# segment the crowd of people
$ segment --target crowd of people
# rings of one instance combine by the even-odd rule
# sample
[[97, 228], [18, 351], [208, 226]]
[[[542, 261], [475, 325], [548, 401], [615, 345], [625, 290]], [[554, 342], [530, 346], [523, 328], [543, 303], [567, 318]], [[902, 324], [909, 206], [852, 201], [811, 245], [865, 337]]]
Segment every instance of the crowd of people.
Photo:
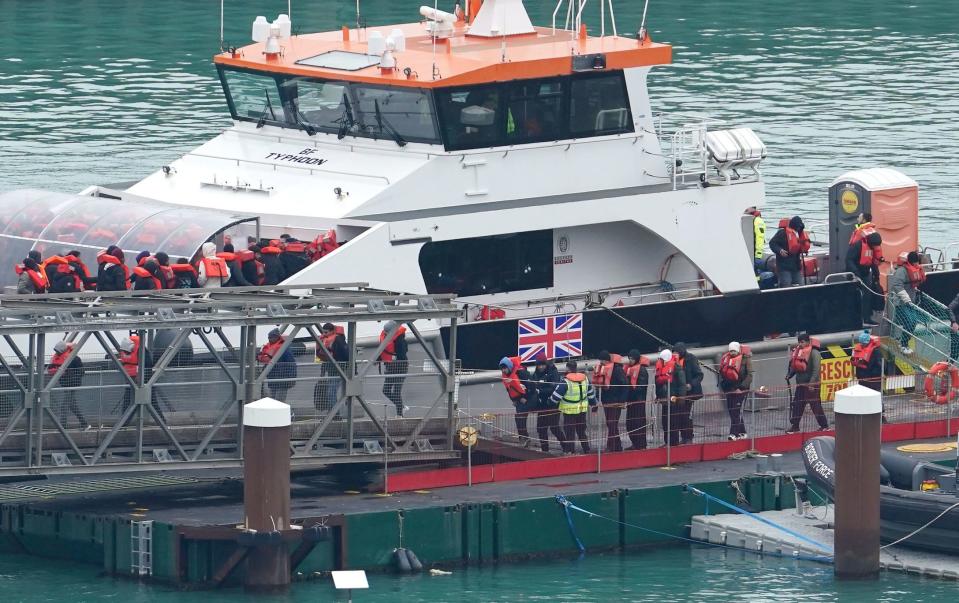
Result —
[[[567, 360], [564, 374], [542, 353], [535, 358], [531, 366], [524, 366], [518, 357], [504, 357], [499, 364], [503, 384], [514, 407], [516, 429], [521, 445], [529, 446], [536, 440], [543, 452], [549, 452], [552, 433], [565, 455], [575, 454], [577, 442], [583, 454], [591, 451], [587, 430], [587, 413], [602, 411], [607, 435], [605, 450], [610, 453], [624, 450], [619, 425], [625, 409], [625, 428], [630, 444], [627, 450], [642, 450], [648, 447], [648, 433], [654, 419], [647, 410], [649, 402], [658, 404], [664, 446], [686, 445], [694, 441], [692, 414], [695, 403], [703, 397], [704, 366], [683, 342], [661, 349], [653, 362], [634, 348], [625, 357], [601, 350], [596, 366], [587, 374], [576, 360]], [[807, 407], [811, 410], [821, 430], [830, 429], [820, 396], [820, 343], [806, 333], [800, 333], [790, 354], [785, 378], [790, 387], [791, 397], [786, 433], [798, 433]], [[729, 417], [729, 441], [748, 438], [743, 416], [743, 405], [751, 391], [766, 392], [765, 388], [755, 389], [752, 353], [749, 347], [734, 341], [729, 344], [714, 371]], [[857, 382], [876, 390], [881, 388], [882, 366], [879, 338], [866, 331], [859, 334], [853, 347], [851, 360]], [[537, 437], [531, 437], [528, 427], [529, 414], [536, 414]]]
[[337, 247], [335, 232], [331, 230], [308, 243], [286, 234], [272, 240], [249, 238], [246, 249], [236, 250], [231, 242], [224, 243], [220, 251], [212, 241], [205, 242], [193, 260], [181, 257], [174, 261], [165, 251], [152, 252], [146, 249], [136, 255], [131, 269], [121, 248], [113, 244], [96, 254], [94, 271], [85, 263], [80, 250], [70, 250], [44, 259], [39, 250], [32, 250], [15, 269], [18, 276], [17, 289], [18, 294], [69, 293], [94, 290], [99, 291], [147, 290], [262, 286], [277, 285]]

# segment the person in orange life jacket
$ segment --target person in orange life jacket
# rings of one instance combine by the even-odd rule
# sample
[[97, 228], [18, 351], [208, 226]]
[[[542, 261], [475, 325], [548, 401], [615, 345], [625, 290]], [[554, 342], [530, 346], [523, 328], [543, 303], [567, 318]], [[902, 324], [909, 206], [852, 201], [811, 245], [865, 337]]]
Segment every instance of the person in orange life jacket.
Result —
[[159, 269], [157, 263], [153, 260], [147, 260], [141, 265], [139, 265], [133, 269], [133, 274], [131, 278], [134, 290], [158, 290], [162, 289], [162, 284], [158, 276]]
[[857, 381], [862, 385], [881, 392], [882, 362], [881, 342], [879, 337], [871, 336], [869, 331], [865, 330], [858, 335], [852, 354], [852, 364]]
[[143, 250], [136, 255], [135, 260], [136, 266], [142, 266], [150, 257], [151, 259], [151, 254], [149, 250]]
[[820, 374], [821, 356], [818, 345], [814, 345], [808, 333], [798, 333], [797, 338], [798, 345], [793, 350], [790, 356], [786, 378], [787, 382], [795, 376], [796, 382], [796, 389], [794, 393], [790, 411], [790, 426], [785, 433], [799, 433], [801, 420], [807, 403], [812, 410], [819, 426], [820, 430], [828, 430], [828, 421], [823, 410], [820, 398]]
[[794, 216], [789, 221], [786, 227], [781, 227], [769, 241], [769, 247], [776, 256], [776, 262], [779, 286], [784, 287], [801, 285], [800, 270], [802, 259], [802, 255], [808, 252], [810, 243], [802, 219], [798, 216]]
[[536, 390], [536, 422], [537, 434], [541, 450], [548, 453], [550, 449], [549, 444], [549, 433], [552, 432], [562, 447], [565, 438], [564, 433], [560, 425], [560, 413], [558, 407], [552, 402], [551, 397], [561, 380], [558, 370], [553, 362], [547, 359], [545, 353], [541, 352], [536, 355], [534, 369], [530, 376], [530, 386]]
[[92, 276], [87, 266], [81, 259], [81, 252], [77, 250], [72, 250], [67, 253], [66, 259], [74, 268], [82, 283], [83, 290], [94, 290], [96, 286], [96, 278]]
[[154, 259], [158, 267], [157, 277], [159, 278], [163, 289], [173, 289], [177, 288], [177, 278], [175, 273], [170, 264], [170, 259], [168, 253], [160, 251], [155, 254]]
[[[84, 370], [82, 359], [78, 355], [73, 357], [62, 372], [56, 386], [64, 389], [60, 391], [62, 398], [60, 404], [59, 421], [63, 427], [67, 427], [67, 412], [71, 413], [77, 418], [79, 427], [91, 428], [78, 406], [75, 388], [82, 385]], [[66, 362], [74, 348], [73, 344], [65, 341], [59, 341], [54, 346], [54, 352], [46, 371], [49, 378], [56, 374]]]
[[45, 268], [41, 267], [45, 274], [48, 285], [48, 292], [53, 293], [73, 293], [81, 291], [83, 287], [83, 283], [78, 275], [74, 266], [66, 257], [60, 256], [51, 256], [45, 263]]
[[627, 392], [627, 378], [622, 364], [614, 359], [608, 351], [604, 350], [598, 354], [599, 363], [595, 368], [592, 381], [599, 394], [599, 400], [602, 404], [607, 432], [607, 442], [606, 451], [611, 452], [623, 451], [619, 431], [619, 422]]
[[36, 260], [30, 257], [26, 257], [21, 264], [16, 267], [16, 271], [18, 275], [17, 294], [40, 294], [46, 292], [47, 284], [46, 280]]
[[257, 253], [258, 259], [264, 264], [264, 285], [277, 285], [287, 278], [287, 273], [280, 258], [281, 251], [279, 247], [269, 242], [267, 245], [261, 246]]
[[185, 258], [179, 258], [176, 263], [170, 266], [172, 272], [174, 276], [174, 288], [179, 289], [198, 288], [198, 274], [195, 267]]
[[[118, 352], [118, 356], [124, 371], [134, 383], [138, 382], [140, 356], [142, 352], [144, 368], [143, 381], [145, 383], [151, 378], [152, 356], [149, 350], [141, 346], [141, 341], [139, 335], [133, 334], [121, 341]], [[134, 386], [125, 389], [120, 406], [121, 415], [125, 413], [133, 403], [134, 395]], [[151, 389], [151, 406], [160, 418], [165, 422], [165, 418], [157, 399], [157, 389]]]
[[500, 360], [499, 365], [502, 376], [502, 380], [508, 396], [515, 408], [515, 413], [514, 417], [520, 444], [526, 447], [530, 442], [527, 424], [529, 412], [534, 409], [537, 393], [531, 386], [531, 379], [527, 370], [523, 368], [518, 357], [509, 358], [505, 357]]
[[700, 362], [694, 354], [688, 352], [685, 342], [677, 342], [672, 350], [679, 366], [683, 368], [686, 385], [685, 394], [681, 394], [680, 409], [681, 428], [680, 433], [681, 439], [680, 444], [688, 444], [694, 440], [693, 423], [691, 415], [694, 402], [703, 397], [702, 381], [704, 377]]
[[287, 276], [292, 276], [308, 266], [310, 261], [306, 253], [306, 244], [287, 234], [284, 234], [280, 237], [283, 242], [281, 249], [280, 259], [282, 263]]
[[104, 251], [97, 253], [98, 274], [97, 279], [97, 291], [122, 291], [129, 289], [129, 270], [124, 262], [124, 252], [115, 245], [111, 245]]
[[317, 342], [315, 354], [315, 362], [320, 363], [320, 376], [314, 388], [314, 406], [320, 413], [329, 413], [338, 401], [340, 385], [345, 383], [335, 365], [339, 365], [341, 369], [346, 370], [349, 359], [349, 348], [342, 329], [337, 327], [331, 323], [324, 323], [320, 329], [320, 337]]
[[901, 351], [905, 355], [911, 355], [914, 351], [908, 347], [911, 335], [909, 331], [910, 319], [910, 305], [918, 302], [919, 288], [925, 281], [925, 274], [920, 264], [920, 255], [915, 251], [909, 251], [903, 260], [897, 262], [897, 266], [888, 280], [889, 289], [893, 299], [894, 315], [894, 322], [897, 328]]
[[557, 405], [562, 415], [564, 438], [562, 444], [565, 455], [575, 454], [575, 443], [578, 438], [584, 455], [590, 452], [587, 430], [587, 407], [595, 408], [596, 402], [595, 391], [587, 376], [583, 373], [579, 372], [577, 363], [571, 360], [566, 363], [566, 373], [562, 381], [555, 389], [551, 397], [551, 402]]
[[753, 373], [751, 354], [738, 342], [733, 341], [728, 345], [728, 350], [721, 358], [719, 370], [719, 386], [725, 397], [726, 405], [730, 420], [730, 426], [728, 439], [732, 441], [747, 438], [746, 431], [742, 416], [742, 407], [752, 383]]
[[277, 360], [268, 373], [266, 384], [270, 396], [278, 401], [285, 402], [289, 391], [295, 384], [293, 380], [297, 375], [297, 367], [290, 346], [283, 349], [286, 340], [277, 329], [272, 329], [268, 334], [268, 341], [260, 350], [257, 357], [258, 361], [264, 365], [268, 364], [279, 354]]
[[[390, 341], [379, 356], [385, 375], [398, 375], [405, 374], [408, 369], [408, 346], [405, 338], [406, 330], [405, 326], [398, 325], [395, 321], [390, 320], [385, 323], [380, 335], [381, 342], [389, 337]], [[396, 409], [397, 416], [402, 417], [408, 408], [404, 406], [402, 398], [402, 389], [405, 377], [401, 376], [386, 377], [382, 391], [385, 397], [393, 403]]]
[[655, 366], [654, 377], [657, 401], [661, 403], [661, 418], [664, 436], [664, 443], [671, 446], [678, 445], [680, 441], [683, 412], [683, 402], [682, 397], [686, 391], [685, 370], [678, 364], [678, 359], [669, 348], [662, 350]]
[[879, 266], [883, 259], [881, 246], [882, 242], [881, 235], [877, 232], [864, 228], [858, 232], [863, 235], [850, 244], [845, 259], [846, 270], [856, 275], [860, 282], [861, 298], [861, 318], [864, 326], [873, 326], [877, 324], [872, 318], [875, 296], [881, 293], [879, 282]]
[[237, 256], [231, 243], [226, 243], [223, 247], [223, 251], [215, 255], [224, 261], [228, 267], [230, 272], [230, 278], [223, 286], [230, 287], [251, 286], [251, 284], [245, 277], [242, 269], [242, 265]]
[[626, 406], [626, 428], [631, 444], [630, 450], [641, 450], [647, 448], [647, 434], [648, 420], [646, 412], [646, 402], [648, 393], [649, 375], [647, 368], [650, 361], [635, 349], [631, 349], [628, 354], [629, 362], [625, 369], [627, 384], [625, 400]]
[[259, 250], [258, 245], [253, 248], [240, 251], [236, 253], [237, 260], [241, 267], [242, 274], [246, 281], [255, 286], [260, 286], [264, 284], [265, 278], [265, 268], [262, 262], [256, 257]]
[[872, 214], [868, 212], [862, 212], [857, 216], [857, 220], [854, 226], [854, 230], [850, 237], [849, 243], [850, 245], [856, 241], [862, 239], [870, 230], [875, 232], [876, 225], [872, 223]]
[[224, 260], [216, 256], [216, 247], [214, 243], [210, 242], [205, 242], [201, 247], [201, 256], [198, 263], [198, 283], [203, 288], [221, 288], [231, 279], [231, 270]]

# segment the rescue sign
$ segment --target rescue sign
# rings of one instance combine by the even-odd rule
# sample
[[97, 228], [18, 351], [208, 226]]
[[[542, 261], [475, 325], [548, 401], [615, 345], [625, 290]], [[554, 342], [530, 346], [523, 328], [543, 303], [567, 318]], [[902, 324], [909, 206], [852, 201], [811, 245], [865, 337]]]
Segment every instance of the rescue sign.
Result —
[[847, 388], [854, 378], [854, 373], [850, 357], [842, 347], [834, 345], [825, 347], [821, 352], [822, 358], [820, 366], [820, 399], [825, 402], [834, 400], [835, 392]]

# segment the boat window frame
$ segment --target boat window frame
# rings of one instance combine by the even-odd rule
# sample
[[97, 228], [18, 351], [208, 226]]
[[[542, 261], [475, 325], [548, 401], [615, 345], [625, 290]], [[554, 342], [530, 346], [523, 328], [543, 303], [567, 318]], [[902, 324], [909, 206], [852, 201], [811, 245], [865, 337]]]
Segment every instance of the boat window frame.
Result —
[[[503, 81], [469, 85], [437, 88], [433, 90], [436, 115], [439, 121], [439, 132], [443, 139], [444, 148], [448, 151], [458, 151], [510, 147], [554, 141], [577, 140], [592, 138], [635, 134], [635, 125], [633, 120], [631, 103], [624, 70], [615, 69], [592, 72], [573, 73], [566, 75]], [[524, 140], [510, 140], [505, 130], [506, 114], [511, 87], [520, 81], [538, 81], [544, 83], [558, 81], [562, 84], [561, 104], [562, 122], [558, 129], [556, 138], [537, 137]], [[627, 112], [625, 124], [623, 131], [580, 134], [572, 135], [571, 130], [571, 106], [573, 83], [595, 78], [607, 77], [611, 75], [618, 76]], [[447, 114], [446, 103], [440, 101], [439, 95], [467, 92], [489, 86], [495, 86], [499, 97], [497, 113], [495, 117], [496, 127], [504, 129], [492, 144], [475, 145], [455, 143], [447, 134], [447, 117], [456, 118]]]
[[[283, 115], [283, 121], [267, 119], [263, 123], [287, 129], [302, 130], [303, 128], [292, 115], [292, 96], [283, 84], [290, 80], [304, 80], [318, 84], [334, 84], [343, 86], [353, 108], [357, 124], [362, 123], [355, 113], [360, 105], [355, 89], [357, 87], [403, 92], [407, 91], [421, 94], [428, 104], [435, 137], [431, 138], [411, 135], [401, 131], [403, 139], [410, 142], [444, 146], [437, 108], [433, 92], [430, 88], [420, 87], [396, 86], [352, 81], [344, 79], [330, 79], [300, 75], [272, 73], [260, 70], [218, 64], [216, 67], [231, 116], [236, 121], [258, 123], [258, 119], [239, 115], [229, 87], [226, 74], [228, 71], [248, 73], [272, 79], [274, 83]], [[392, 140], [389, 134], [378, 132], [374, 133], [358, 128], [347, 130], [346, 137], [361, 138], [375, 140]], [[310, 126], [321, 132], [328, 134], [337, 134], [340, 129], [311, 123]]]

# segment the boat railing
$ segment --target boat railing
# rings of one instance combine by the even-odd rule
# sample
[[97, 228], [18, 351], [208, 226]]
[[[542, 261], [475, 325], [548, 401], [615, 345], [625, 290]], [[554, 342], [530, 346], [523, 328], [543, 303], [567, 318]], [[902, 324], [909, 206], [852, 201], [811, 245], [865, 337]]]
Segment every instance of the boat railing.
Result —
[[920, 294], [914, 303], [904, 303], [895, 293], [889, 292], [886, 299], [887, 311], [883, 318], [888, 327], [889, 335], [898, 345], [910, 363], [928, 367], [938, 362], [954, 363], [959, 357], [959, 337], [951, 331], [951, 318], [948, 308], [943, 304], [929, 295]]
[[[656, 113], [654, 119], [657, 135], [660, 141], [666, 141], [670, 148], [663, 153], [670, 161], [668, 167], [673, 183], [674, 190], [689, 182], [699, 182], [706, 178], [708, 163], [706, 137], [708, 129], [724, 122], [719, 120], [699, 115]], [[678, 123], [674, 130], [671, 123]]]

